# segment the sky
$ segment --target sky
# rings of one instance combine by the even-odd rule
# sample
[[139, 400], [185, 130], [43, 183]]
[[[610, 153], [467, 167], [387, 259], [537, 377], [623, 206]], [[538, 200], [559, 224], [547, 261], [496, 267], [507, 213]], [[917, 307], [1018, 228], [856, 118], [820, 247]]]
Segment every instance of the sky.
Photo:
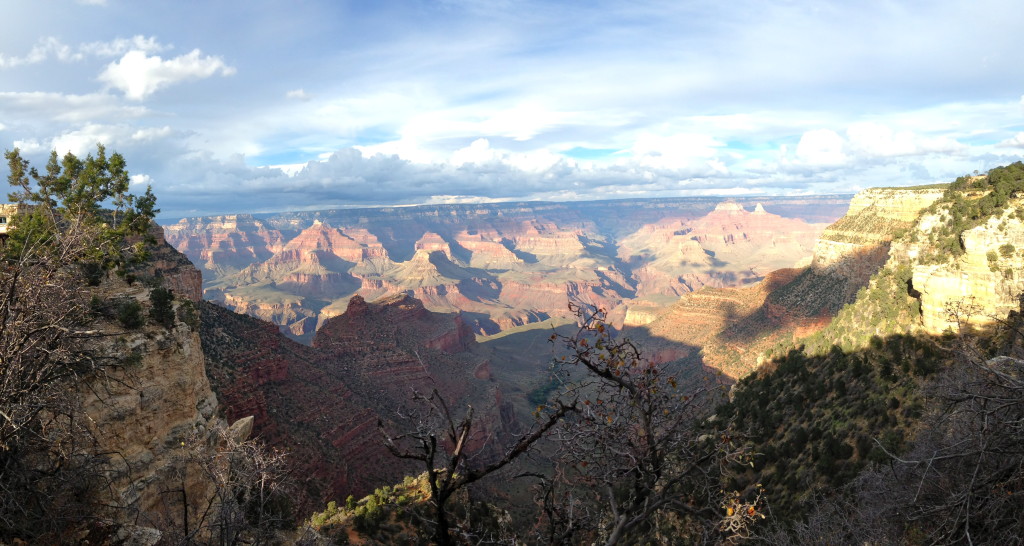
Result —
[[50, 151], [88, 155], [100, 143], [126, 157], [135, 190], [151, 184], [163, 219], [212, 214], [319, 209], [356, 206], [525, 200], [578, 200], [699, 195], [792, 195], [853, 192], [871, 186], [903, 186], [940, 182], [1024, 159], [1024, 3], [1019, 0], [810, 1], [786, 0], [475, 0], [271, 1], [0, 0], [0, 149], [15, 149], [41, 167]]

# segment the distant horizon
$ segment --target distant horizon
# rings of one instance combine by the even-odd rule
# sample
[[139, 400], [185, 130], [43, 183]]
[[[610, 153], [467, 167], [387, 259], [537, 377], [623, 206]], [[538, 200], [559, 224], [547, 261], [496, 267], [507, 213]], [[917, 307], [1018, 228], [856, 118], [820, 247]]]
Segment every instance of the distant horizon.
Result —
[[[398, 208], [406, 209], [430, 207], [471, 207], [483, 205], [587, 203], [626, 201], [699, 200], [716, 201], [722, 203], [731, 201], [742, 202], [763, 199], [770, 200], [812, 198], [832, 198], [841, 199], [852, 198], [857, 192], [852, 193], [831, 193], [792, 195], [751, 195], [747, 196], [727, 195], [674, 196], [668, 197], [636, 197], [603, 199], [551, 200], [528, 200], [514, 199], [498, 201], [486, 201], [466, 203], [420, 203], [388, 205], [369, 205], [363, 204], [348, 206], [319, 207], [285, 210], [225, 212], [195, 215], [175, 216], [157, 215], [155, 219], [159, 225], [170, 225], [183, 219], [225, 216], [249, 216], [258, 217], [280, 215], [343, 211], [376, 210]], [[757, 203], [752, 203], [748, 205], [752, 207]], [[742, 203], [746, 209], [748, 204]], [[156, 206], [159, 208], [159, 199]]]

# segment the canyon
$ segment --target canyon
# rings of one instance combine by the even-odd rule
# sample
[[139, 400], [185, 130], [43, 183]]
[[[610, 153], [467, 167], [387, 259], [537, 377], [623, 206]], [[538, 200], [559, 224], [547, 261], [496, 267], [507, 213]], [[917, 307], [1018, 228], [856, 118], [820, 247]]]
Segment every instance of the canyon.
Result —
[[167, 239], [203, 270], [205, 298], [235, 311], [273, 322], [292, 338], [308, 344], [327, 320], [344, 312], [353, 295], [371, 301], [401, 293], [417, 298], [429, 311], [460, 313], [468, 328], [477, 335], [490, 335], [546, 320], [570, 319], [567, 305], [570, 300], [608, 309], [611, 321], [618, 326], [643, 324], [684, 294], [706, 287], [738, 286], [755, 282], [774, 269], [805, 265], [821, 230], [844, 213], [849, 199], [843, 196], [813, 196], [797, 198], [767, 197], [754, 199], [686, 198], [558, 203], [511, 203], [406, 207], [187, 218], [165, 226]]
[[[165, 238], [206, 257], [206, 272], [220, 275], [202, 285], [202, 273], [157, 234], [157, 245], [131, 281], [108, 278], [102, 288], [105, 299], [129, 298], [151, 307], [152, 286], [168, 286], [177, 297], [173, 324], [126, 332], [112, 326], [109, 352], [137, 362], [126, 375], [83, 384], [82, 396], [101, 448], [122, 454], [121, 465], [110, 468], [113, 503], [139, 514], [140, 532], [177, 525], [210, 496], [210, 487], [179, 453], [190, 441], [214, 445], [213, 430], [238, 422], [272, 448], [287, 452], [298, 483], [290, 496], [296, 510], [305, 514], [329, 501], [364, 494], [422, 470], [389, 457], [378, 429], [409, 430], [423, 414], [418, 396], [436, 392], [456, 411], [472, 406], [476, 413], [474, 433], [466, 444], [475, 456], [491, 457], [533, 424], [532, 411], [552, 393], [549, 364], [560, 349], [547, 342], [553, 333], [570, 333], [577, 327], [572, 318], [554, 310], [572, 298], [607, 309], [613, 326], [643, 349], [645, 359], [681, 370], [680, 383], [693, 384], [709, 379], [727, 384], [770, 370], [788, 353], [814, 350], [816, 334], [832, 328], [826, 350], [858, 351], [872, 336], [903, 332], [934, 336], [959, 326], [987, 327], [1019, 306], [1024, 243], [1024, 203], [1020, 198], [956, 235], [960, 253], [936, 255], [936, 239], [952, 221], [946, 192], [928, 189], [871, 189], [854, 196], [846, 214], [833, 223], [815, 222], [831, 202], [790, 204], [789, 214], [804, 210], [806, 220], [771, 213], [772, 204], [709, 200], [683, 214], [671, 207], [605, 209], [601, 225], [579, 217], [573, 206], [554, 206], [550, 217], [523, 218], [538, 211], [492, 207], [482, 220], [462, 226], [437, 210], [403, 209], [393, 222], [378, 211], [346, 211], [362, 223], [350, 225], [318, 212], [261, 219], [244, 217], [180, 221]], [[246, 300], [268, 290], [293, 303], [294, 322], [279, 314], [275, 324], [199, 298], [213, 295], [258, 315], [267, 300]], [[189, 502], [169, 505], [159, 495], [177, 486]], [[883, 317], [886, 299], [898, 302], [895, 320]]]

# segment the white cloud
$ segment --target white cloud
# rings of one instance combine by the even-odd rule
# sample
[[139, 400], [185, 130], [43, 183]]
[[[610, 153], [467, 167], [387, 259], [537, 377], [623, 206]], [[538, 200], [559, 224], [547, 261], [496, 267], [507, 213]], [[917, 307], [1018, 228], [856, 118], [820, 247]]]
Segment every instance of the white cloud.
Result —
[[907, 129], [895, 130], [887, 124], [876, 122], [856, 122], [849, 125], [845, 132], [845, 137], [830, 129], [815, 129], [804, 132], [796, 148], [796, 157], [800, 164], [807, 166], [832, 167], [855, 164], [859, 162], [884, 162], [914, 156], [926, 156], [936, 154], [953, 155], [963, 153], [967, 147], [950, 136], [923, 136]]
[[52, 36], [44, 37], [39, 40], [26, 55], [8, 57], [0, 53], [0, 68], [11, 68], [19, 66], [37, 64], [53, 58], [63, 62], [70, 62], [81, 61], [88, 56], [97, 57], [112, 57], [121, 55], [130, 50], [137, 50], [151, 53], [162, 51], [171, 47], [159, 43], [155, 37], [145, 37], [140, 34], [128, 39], [120, 38], [109, 41], [101, 41], [86, 43], [73, 47]]
[[873, 122], [863, 122], [852, 124], [847, 130], [847, 135], [852, 152], [862, 157], [875, 158], [880, 158], [927, 154], [932, 153], [956, 153], [964, 149], [963, 145], [948, 137], [922, 137], [909, 130], [895, 131], [887, 125]]
[[26, 155], [43, 153], [44, 152], [48, 152], [50, 148], [36, 139], [25, 139], [21, 140], [13, 140], [13, 147], [19, 149], [22, 153]]
[[56, 150], [58, 154], [62, 156], [69, 152], [79, 156], [83, 156], [95, 150], [97, 144], [101, 143], [108, 146], [116, 146], [115, 138], [118, 131], [116, 127], [94, 124], [90, 124], [78, 129], [66, 132], [53, 139], [48, 149]]
[[76, 0], [76, 2], [83, 5], [106, 6], [109, 0]]
[[484, 138], [474, 140], [469, 146], [452, 152], [451, 159], [451, 163], [455, 165], [461, 165], [469, 163], [480, 164], [487, 163], [495, 160], [499, 157], [490, 147], [489, 141]]
[[300, 88], [298, 89], [291, 90], [286, 93], [286, 98], [291, 99], [303, 101], [307, 101], [312, 98], [304, 89]]
[[649, 168], [669, 170], [692, 169], [703, 169], [709, 166], [709, 162], [716, 157], [725, 145], [711, 135], [704, 134], [682, 133], [663, 135], [644, 132], [639, 135], [633, 145], [628, 151], [631, 157], [619, 162], [624, 164], [633, 163]]
[[428, 164], [440, 163], [444, 161], [443, 155], [425, 149], [418, 140], [411, 138], [402, 138], [402, 139], [364, 146], [354, 146], [353, 149], [357, 150], [367, 157], [382, 156], [380, 157], [395, 156], [415, 163]]
[[474, 141], [468, 146], [452, 153], [448, 161], [451, 165], [460, 166], [471, 164], [477, 165], [498, 164], [506, 165], [525, 172], [535, 173], [549, 170], [561, 163], [568, 163], [565, 157], [544, 149], [529, 152], [513, 153], [503, 150], [493, 149], [487, 139], [481, 138]]
[[51, 138], [18, 140], [13, 143], [27, 154], [38, 154], [56, 150], [60, 156], [69, 152], [81, 156], [95, 152], [97, 144], [102, 144], [111, 150], [119, 150], [126, 147], [135, 150], [155, 148], [169, 153], [181, 151], [167, 142], [173, 141], [174, 131], [168, 126], [156, 128], [139, 128], [126, 124], [105, 124], [89, 123], [76, 128], [66, 130]]
[[302, 171], [306, 167], [307, 163], [297, 163], [293, 164], [286, 164], [270, 165], [263, 167], [259, 167], [262, 169], [275, 169], [279, 170], [286, 175], [290, 177], [293, 177]]
[[120, 38], [104, 42], [102, 41], [83, 44], [79, 46], [79, 51], [83, 53], [100, 57], [114, 57], [133, 50], [143, 51], [149, 53], [157, 53], [171, 48], [172, 46], [159, 43], [155, 36], [146, 37], [141, 35], [136, 35], [128, 39]]
[[843, 152], [845, 143], [843, 138], [834, 131], [827, 129], [816, 129], [804, 133], [801, 137], [796, 149], [796, 156], [804, 164], [823, 166], [831, 166], [843, 164], [847, 161], [847, 157]]
[[1020, 132], [1016, 134], [1016, 135], [997, 144], [998, 147], [1005, 148], [1024, 148], [1024, 132]]
[[24, 65], [36, 64], [44, 61], [51, 57], [55, 57], [60, 60], [66, 62], [82, 59], [83, 55], [54, 37], [51, 36], [40, 39], [38, 43], [23, 57], [6, 57], [0, 53], [0, 68], [9, 68]]
[[916, 150], [914, 134], [909, 131], [894, 132], [890, 127], [878, 123], [865, 122], [852, 124], [846, 131], [850, 146], [854, 151], [864, 155], [871, 156], [889, 157], [913, 154]]
[[143, 50], [130, 50], [121, 59], [110, 64], [100, 76], [100, 80], [124, 92], [126, 97], [133, 100], [141, 100], [158, 90], [183, 81], [202, 79], [211, 77], [219, 73], [223, 76], [235, 74], [235, 69], [225, 64], [221, 57], [203, 56], [200, 50], [196, 49], [190, 53], [166, 60], [158, 56], [148, 56]]
[[152, 179], [149, 175], [140, 173], [139, 174], [130, 175], [130, 184], [133, 186], [139, 186], [148, 185], [152, 184]]
[[51, 121], [76, 124], [105, 119], [123, 120], [140, 118], [149, 113], [148, 109], [139, 105], [126, 105], [115, 96], [108, 93], [70, 94], [47, 92], [0, 92], [0, 114], [13, 124], [17, 122], [29, 126], [38, 126], [43, 123]]
[[144, 128], [136, 130], [131, 136], [132, 140], [143, 141], [150, 141], [164, 138], [168, 136], [173, 132], [170, 126], [165, 126], [158, 128]]

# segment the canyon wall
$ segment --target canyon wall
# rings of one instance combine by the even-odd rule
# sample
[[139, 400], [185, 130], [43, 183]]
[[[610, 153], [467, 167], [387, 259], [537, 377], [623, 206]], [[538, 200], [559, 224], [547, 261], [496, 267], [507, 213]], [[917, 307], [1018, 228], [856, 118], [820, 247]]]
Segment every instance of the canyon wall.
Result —
[[[110, 368], [101, 376], [91, 378], [81, 384], [79, 394], [90, 421], [98, 452], [108, 454], [109, 506], [115, 509], [116, 518], [120, 523], [138, 526], [136, 539], [146, 542], [160, 538], [159, 529], [184, 530], [187, 521], [196, 522], [207, 508], [213, 492], [213, 484], [186, 456], [187, 450], [198, 446], [211, 450], [215, 427], [223, 426], [217, 415], [218, 401], [209, 384], [197, 323], [178, 318], [168, 327], [150, 322], [137, 329], [126, 329], [116, 321], [100, 319], [93, 326], [103, 334], [89, 343], [91, 350], [107, 359], [117, 359], [129, 364]], [[139, 280], [130, 285], [112, 274], [92, 292], [97, 301], [138, 301], [144, 310], [149, 308], [149, 286], [163, 282], [178, 294], [173, 306], [179, 318], [192, 313], [201, 293], [199, 272], [177, 251], [161, 242], [152, 253], [152, 259], [135, 272]]]
[[[737, 378], [748, 374], [785, 347], [826, 327], [843, 307], [854, 302], [859, 291], [869, 285], [873, 276], [891, 261], [901, 259], [908, 252], [900, 242], [913, 231], [923, 211], [943, 196], [943, 189], [882, 188], [862, 191], [851, 200], [849, 212], [824, 230], [814, 245], [813, 257], [807, 269], [781, 269], [767, 275], [754, 286], [739, 288], [707, 287], [683, 296], [664, 312], [648, 317], [627, 317], [630, 325], [648, 323], [636, 336], [661, 352], [680, 344], [699, 348], [699, 361]], [[930, 279], [927, 290], [934, 291], [949, 280]], [[988, 243], [980, 253], [982, 260], [993, 243]], [[680, 356], [695, 359], [696, 350]], [[924, 296], [925, 308], [930, 308], [929, 296]]]
[[[818, 270], [828, 270], [844, 276], [866, 280], [888, 257], [888, 247], [894, 236], [910, 230], [923, 210], [942, 197], [943, 189], [912, 189], [876, 188], [861, 191], [852, 198], [847, 214], [824, 230], [814, 248], [814, 259], [811, 266]], [[852, 260], [846, 259], [852, 256], [859, 257]]]
[[345, 312], [326, 320], [309, 347], [286, 338], [271, 324], [205, 302], [201, 304], [203, 342], [212, 384], [222, 401], [228, 420], [253, 415], [253, 434], [273, 446], [287, 450], [300, 485], [293, 500], [304, 511], [319, 509], [328, 501], [363, 495], [382, 485], [400, 480], [403, 476], [422, 472], [422, 468], [392, 457], [381, 442], [378, 422], [394, 431], [413, 426], [425, 408], [412, 398], [415, 391], [428, 396], [435, 388], [455, 412], [471, 404], [476, 410], [476, 431], [471, 448], [480, 449], [487, 438], [500, 440], [519, 428], [516, 413], [503, 398], [500, 385], [491, 378], [487, 351], [479, 347], [472, 331], [460, 315], [432, 313], [421, 302], [403, 293], [370, 304], [359, 295], [351, 297]]

